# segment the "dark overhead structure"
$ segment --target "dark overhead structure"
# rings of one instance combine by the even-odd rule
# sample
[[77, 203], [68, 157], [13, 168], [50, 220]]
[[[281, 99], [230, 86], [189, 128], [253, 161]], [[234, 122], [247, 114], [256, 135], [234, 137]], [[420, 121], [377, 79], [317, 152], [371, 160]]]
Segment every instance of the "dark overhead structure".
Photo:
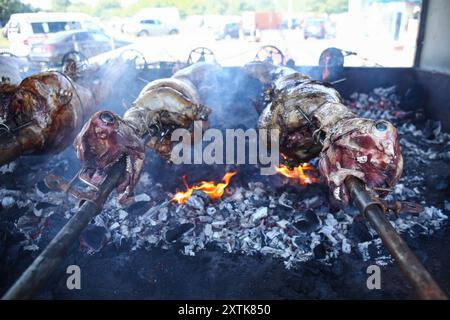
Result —
[[445, 130], [450, 131], [450, 45], [450, 19], [450, 2], [445, 0], [424, 0], [422, 6], [422, 13], [417, 45], [415, 64], [414, 68], [416, 79], [423, 87], [426, 95], [425, 100], [425, 109], [429, 117], [441, 120]]

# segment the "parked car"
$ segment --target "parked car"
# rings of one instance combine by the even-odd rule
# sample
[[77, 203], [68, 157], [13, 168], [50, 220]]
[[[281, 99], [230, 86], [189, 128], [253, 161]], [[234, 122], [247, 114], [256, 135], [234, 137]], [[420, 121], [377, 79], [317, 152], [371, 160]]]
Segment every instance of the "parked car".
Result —
[[138, 36], [153, 36], [178, 34], [179, 32], [178, 28], [165, 23], [158, 19], [139, 19], [137, 20], [133, 19], [129, 19], [123, 24], [122, 28], [122, 32], [132, 34]]
[[321, 18], [310, 18], [306, 19], [303, 26], [304, 30], [304, 39], [312, 38], [323, 39], [326, 37], [326, 20]]
[[[300, 27], [300, 23], [299, 23], [298, 19], [294, 18], [291, 19], [291, 24], [290, 29], [296, 29]], [[284, 19], [286, 20], [283, 20], [280, 26], [281, 29], [289, 29], [289, 19]]]
[[31, 51], [29, 57], [30, 61], [40, 63], [44, 63], [53, 66], [57, 66], [61, 64], [63, 57], [66, 53], [76, 51], [89, 58], [125, 45], [129, 43], [116, 40], [102, 32], [98, 31], [93, 32], [83, 31], [66, 31], [58, 33], [39, 43], [32, 45]]
[[225, 39], [234, 38], [238, 39], [240, 36], [240, 24], [236, 22], [231, 22], [233, 23], [228, 23], [224, 24], [222, 28], [216, 33], [216, 39], [218, 40]]
[[10, 52], [18, 56], [26, 56], [30, 53], [31, 47], [34, 43], [40, 42], [46, 39], [51, 35], [63, 31], [75, 30], [98, 31], [102, 31], [101, 26], [95, 22], [93, 18], [88, 15], [80, 13], [53, 13], [39, 12], [37, 13], [22, 13], [12, 14], [3, 31], [6, 38], [9, 40]]

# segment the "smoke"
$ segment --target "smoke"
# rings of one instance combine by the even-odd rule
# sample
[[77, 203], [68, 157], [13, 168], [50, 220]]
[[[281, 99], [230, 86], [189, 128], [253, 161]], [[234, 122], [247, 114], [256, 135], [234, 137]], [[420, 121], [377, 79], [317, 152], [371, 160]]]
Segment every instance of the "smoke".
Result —
[[262, 96], [261, 85], [246, 75], [241, 68], [215, 68], [214, 72], [205, 77], [200, 79], [196, 87], [203, 88], [208, 88], [208, 90], [202, 90], [202, 103], [211, 108], [213, 111], [209, 118], [210, 126], [219, 129], [232, 129], [237, 128], [246, 129], [255, 127], [259, 116], [255, 108], [255, 100], [259, 100]]
[[18, 58], [2, 55], [0, 55], [0, 78], [3, 82], [3, 80], [8, 81], [12, 84], [19, 84], [22, 79], [21, 72], [20, 73], [21, 66], [23, 63]]
[[[248, 132], [247, 129], [256, 129], [259, 116], [254, 104], [262, 105], [263, 88], [260, 82], [248, 76], [246, 72], [241, 68], [223, 68], [217, 65], [198, 63], [176, 74], [175, 77], [184, 77], [193, 82], [200, 95], [200, 102], [213, 110], [209, 117], [209, 127], [220, 131], [222, 137], [228, 137], [229, 131]], [[261, 159], [258, 155], [263, 149], [266, 150], [266, 145], [258, 144], [259, 138], [254, 141], [247, 137], [240, 142], [245, 141], [245, 151], [244, 156], [241, 152], [243, 148], [234, 148], [234, 144], [240, 144], [239, 139], [230, 140], [226, 138], [226, 146], [219, 148], [223, 154], [217, 158], [226, 159], [228, 164], [233, 163], [243, 165], [247, 165], [254, 164], [254, 158]], [[216, 139], [211, 140], [205, 139], [201, 147], [205, 150], [215, 143]], [[271, 153], [271, 160], [279, 155]], [[257, 145], [257, 149], [251, 147]], [[264, 166], [269, 165], [264, 162]]]

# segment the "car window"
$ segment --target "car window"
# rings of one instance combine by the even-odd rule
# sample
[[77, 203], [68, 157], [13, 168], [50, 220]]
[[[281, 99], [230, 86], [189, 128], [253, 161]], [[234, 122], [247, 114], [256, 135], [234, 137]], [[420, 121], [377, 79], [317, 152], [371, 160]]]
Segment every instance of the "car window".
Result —
[[81, 23], [78, 21], [71, 21], [67, 22], [66, 26], [66, 30], [77, 30], [81, 29]]
[[57, 21], [55, 22], [35, 22], [31, 23], [32, 30], [34, 34], [47, 33], [54, 33], [76, 29], [79, 25], [79, 23], [71, 21]]
[[34, 34], [41, 33], [45, 33], [44, 28], [44, 24], [42, 23], [31, 23], [32, 30]]
[[20, 27], [20, 23], [18, 22], [10, 22], [8, 25], [8, 32], [14, 32], [19, 33], [21, 32]]
[[47, 22], [48, 30], [47, 32], [52, 33], [54, 33], [68, 30], [70, 29], [66, 29], [68, 22], [64, 21], [59, 21], [61, 22]]

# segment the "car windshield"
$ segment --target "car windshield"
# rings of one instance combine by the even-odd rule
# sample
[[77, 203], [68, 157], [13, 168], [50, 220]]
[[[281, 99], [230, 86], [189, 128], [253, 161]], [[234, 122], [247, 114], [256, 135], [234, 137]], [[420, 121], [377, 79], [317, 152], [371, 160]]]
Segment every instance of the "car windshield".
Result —
[[[214, 60], [225, 66], [240, 66], [254, 59], [263, 46], [275, 46], [282, 61], [301, 66], [317, 66], [322, 53], [329, 48], [337, 48], [341, 53], [345, 66], [386, 67], [410, 67], [414, 63], [417, 38], [423, 1], [417, 0], [246, 0], [229, 0], [219, 1], [201, 0], [183, 1], [159, 0], [153, 7], [148, 0], [23, 0], [27, 5], [26, 12], [36, 12], [60, 15], [61, 19], [33, 22], [28, 25], [23, 23], [19, 15], [13, 19], [20, 22], [21, 36], [26, 38], [29, 34], [47, 34], [70, 30], [81, 30], [106, 33], [119, 44], [128, 44], [128, 50], [138, 50], [150, 62], [186, 62], [191, 51], [198, 47], [206, 47]], [[78, 22], [71, 21], [75, 14], [82, 14], [85, 20]], [[94, 35], [95, 40], [105, 41], [105, 37]], [[10, 34], [19, 34], [16, 29], [9, 27]], [[4, 41], [4, 49], [9, 45]]]

